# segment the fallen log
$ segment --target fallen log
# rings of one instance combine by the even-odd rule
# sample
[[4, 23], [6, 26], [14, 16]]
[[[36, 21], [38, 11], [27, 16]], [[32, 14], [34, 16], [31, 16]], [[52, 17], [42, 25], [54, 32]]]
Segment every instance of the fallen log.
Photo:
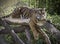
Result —
[[0, 35], [0, 44], [8, 44], [5, 40], [3, 36], [5, 35], [1, 34]]
[[[20, 20], [20, 19], [9, 19], [9, 18], [5, 18], [4, 20], [6, 20], [8, 22], [8, 21], [12, 23], [18, 23], [20, 25], [21, 23], [22, 25], [28, 25], [29, 21], [30, 21], [29, 19], [23, 19], [23, 20]], [[47, 22], [44, 23], [44, 26], [47, 29], [47, 31], [49, 31], [50, 33], [54, 35], [54, 34], [57, 34], [58, 31], [60, 33], [60, 31], [54, 27], [53, 25]], [[38, 26], [41, 26], [41, 24], [37, 23]], [[24, 20], [25, 20], [25, 21]]]
[[[51, 24], [47, 22], [46, 23], [45, 21], [44, 26], [47, 30], [47, 31], [58, 39], [59, 42], [60, 40], [60, 31], [57, 29]], [[25, 22], [23, 18], [23, 20], [18, 19], [20, 20], [14, 19], [16, 20], [12, 19], [14, 20], [10, 19], [6, 18], [8, 19], [3, 19], [10, 22], [15, 23], [26, 25], [28, 25], [28, 24], [30, 20], [29, 19], [25, 19]], [[38, 26], [42, 26], [38, 23], [37, 24]]]
[[[24, 26], [20, 26], [16, 27], [13, 27], [13, 29], [15, 32], [16, 33], [24, 32], [25, 29]], [[9, 30], [7, 29], [0, 29], [0, 34], [8, 34], [9, 32]], [[29, 28], [29, 26], [25, 26], [28, 27]], [[22, 29], [22, 27], [23, 27], [23, 28]], [[29, 30], [30, 29], [28, 29], [28, 30]]]
[[9, 26], [6, 22], [7, 21], [5, 21], [0, 18], [0, 22], [2, 26], [4, 26], [7, 30], [8, 28], [9, 33], [14, 39], [17, 44], [25, 44], [18, 36], [14, 31], [12, 27]]
[[[56, 27], [55, 29], [54, 25], [48, 22], [45, 22], [44, 26], [49, 33], [54, 36], [57, 40], [58, 41], [60, 41], [60, 32]], [[39, 26], [40, 26], [40, 24], [36, 24]]]
[[48, 32], [49, 30], [49, 33], [55, 36], [58, 41], [60, 41], [60, 31], [56, 28], [50, 23], [46, 22], [45, 26], [44, 26], [47, 30]]

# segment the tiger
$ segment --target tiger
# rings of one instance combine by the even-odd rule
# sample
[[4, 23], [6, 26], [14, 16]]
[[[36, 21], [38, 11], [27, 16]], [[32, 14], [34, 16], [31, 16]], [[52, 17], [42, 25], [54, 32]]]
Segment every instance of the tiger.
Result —
[[43, 21], [47, 20], [46, 19], [46, 15], [45, 8], [36, 8], [38, 9], [34, 8], [22, 7], [18, 7], [20, 8], [17, 8], [12, 12], [10, 16], [13, 18], [15, 18], [26, 19], [30, 18], [30, 20], [29, 25], [33, 33], [35, 39], [38, 39], [39, 34], [37, 30], [36, 32], [35, 24], [36, 26], [36, 23], [40, 22], [38, 23], [42, 22], [41, 23], [43, 22], [44, 23]]
[[[37, 31], [35, 26], [38, 21], [40, 24], [43, 24], [46, 19], [46, 12], [45, 12], [45, 8], [39, 8], [39, 9], [33, 8], [31, 9], [31, 8], [27, 8], [27, 7], [16, 8], [13, 13], [15, 13], [15, 14], [12, 15], [13, 18], [21, 18], [21, 19], [27, 19], [30, 18], [32, 20], [29, 22], [29, 25], [33, 33], [34, 37], [37, 41], [39, 34], [38, 31]], [[16, 13], [17, 12], [17, 13]]]
[[31, 18], [34, 13], [35, 15], [37, 20], [38, 19], [39, 20], [46, 19], [46, 15], [45, 8], [37, 8], [39, 9], [31, 8], [33, 9], [26, 7], [17, 7], [19, 8], [15, 8], [13, 12], [9, 15], [1, 17], [3, 18], [11, 16], [12, 18], [16, 18], [25, 19]]
[[[39, 20], [44, 19], [46, 18], [45, 9], [44, 7], [44, 9], [40, 8], [41, 9], [34, 9], [33, 7], [33, 9], [25, 7], [19, 7], [21, 8], [16, 8], [12, 13], [12, 18], [18, 18], [27, 19], [31, 17], [33, 13], [34, 14], [35, 14], [37, 18], [37, 19], [41, 19]], [[38, 15], [36, 15], [36, 14], [37, 14]]]

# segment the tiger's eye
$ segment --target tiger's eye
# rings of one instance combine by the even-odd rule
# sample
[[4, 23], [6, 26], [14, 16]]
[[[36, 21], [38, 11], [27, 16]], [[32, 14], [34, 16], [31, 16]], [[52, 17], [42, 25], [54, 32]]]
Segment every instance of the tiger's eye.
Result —
[[41, 20], [41, 16], [37, 15], [36, 17], [38, 21]]

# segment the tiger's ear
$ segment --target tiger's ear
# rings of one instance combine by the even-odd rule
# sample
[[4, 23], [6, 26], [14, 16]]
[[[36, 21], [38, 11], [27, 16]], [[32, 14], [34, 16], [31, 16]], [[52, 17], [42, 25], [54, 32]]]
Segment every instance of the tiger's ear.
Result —
[[46, 11], [46, 8], [42, 8], [42, 11]]
[[39, 11], [46, 11], [46, 8], [39, 8]]
[[19, 6], [19, 11], [21, 9]]
[[43, 8], [45, 12], [46, 10], [47, 12], [47, 8]]

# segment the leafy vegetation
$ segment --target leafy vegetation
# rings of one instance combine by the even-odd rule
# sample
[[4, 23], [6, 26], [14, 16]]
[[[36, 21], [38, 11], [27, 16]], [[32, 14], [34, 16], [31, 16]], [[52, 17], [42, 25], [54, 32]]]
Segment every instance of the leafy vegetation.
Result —
[[[21, 2], [22, 2], [22, 4], [20, 4], [20, 2], [18, 4], [15, 4], [15, 5], [6, 8], [6, 9], [0, 8], [0, 10], [1, 12], [0, 13], [2, 13], [3, 14], [4, 13], [6, 15], [12, 12], [17, 5], [17, 7], [21, 5], [23, 5], [24, 6], [24, 4], [25, 4], [25, 6], [27, 6], [32, 8], [46, 8], [47, 10], [46, 12], [47, 12], [47, 20], [50, 20], [50, 21], [57, 29], [60, 30], [60, 0], [22, 0]], [[7, 35], [5, 36], [6, 41], [9, 42], [10, 44], [13, 44], [14, 41], [12, 41], [14, 39], [10, 35]], [[53, 36], [48, 34], [52, 43], [52, 44], [58, 44], [56, 43], [56, 39]], [[37, 40], [36, 44], [45, 44], [44, 41], [42, 38], [40, 38]], [[22, 34], [22, 33], [18, 33], [19, 37], [22, 38], [22, 40], [24, 40], [26, 42], [26, 39], [25, 38], [27, 37], [24, 35], [24, 33]], [[32, 36], [32, 38], [34, 37]], [[23, 4], [23, 3], [25, 3]], [[33, 41], [33, 39], [32, 40]], [[2, 10], [2, 11], [1, 10]], [[32, 35], [32, 34], [31, 34]], [[22, 38], [23, 37], [23, 38]]]

